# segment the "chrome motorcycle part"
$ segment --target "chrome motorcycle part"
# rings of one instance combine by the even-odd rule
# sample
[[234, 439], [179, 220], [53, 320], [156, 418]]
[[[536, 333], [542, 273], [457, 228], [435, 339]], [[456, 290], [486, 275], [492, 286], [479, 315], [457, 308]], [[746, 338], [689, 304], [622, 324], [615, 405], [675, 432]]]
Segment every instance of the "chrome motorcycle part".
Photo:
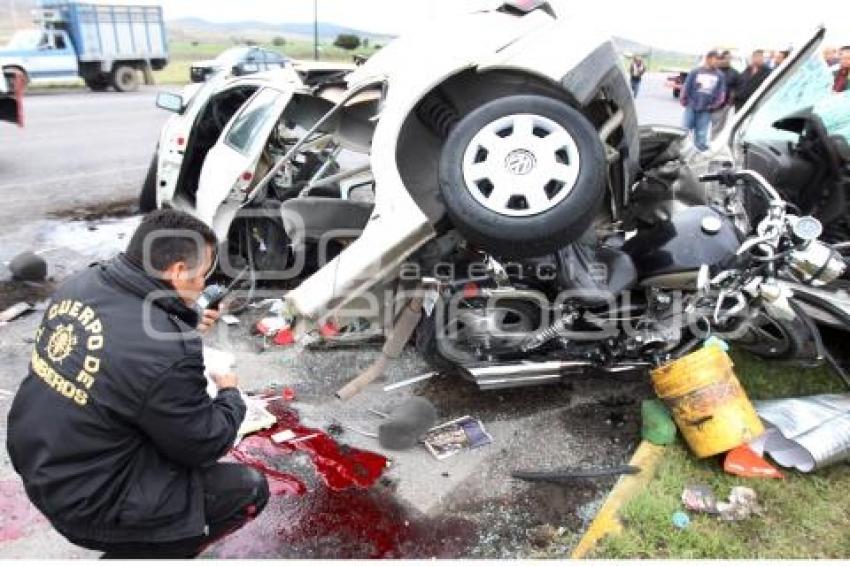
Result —
[[840, 255], [826, 245], [818, 241], [811, 241], [803, 248], [792, 251], [789, 262], [790, 267], [800, 276], [803, 282], [815, 286], [823, 286], [836, 280], [845, 272], [847, 265]]

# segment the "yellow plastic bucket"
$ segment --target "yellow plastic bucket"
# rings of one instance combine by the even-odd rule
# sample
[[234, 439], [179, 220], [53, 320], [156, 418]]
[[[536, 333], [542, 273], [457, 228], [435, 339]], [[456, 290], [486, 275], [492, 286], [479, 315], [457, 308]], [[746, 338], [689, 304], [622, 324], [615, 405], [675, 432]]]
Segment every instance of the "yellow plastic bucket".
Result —
[[652, 382], [657, 395], [667, 404], [680, 431], [691, 449], [697, 457], [704, 458], [725, 452], [752, 440], [765, 432], [762, 423], [734, 373], [732, 360], [719, 346], [711, 345], [652, 371]]

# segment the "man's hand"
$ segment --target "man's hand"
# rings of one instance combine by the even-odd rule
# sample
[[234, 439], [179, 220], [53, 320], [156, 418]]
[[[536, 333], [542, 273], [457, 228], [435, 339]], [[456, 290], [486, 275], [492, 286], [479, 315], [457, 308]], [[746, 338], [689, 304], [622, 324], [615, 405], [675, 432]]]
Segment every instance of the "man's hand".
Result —
[[218, 310], [204, 310], [203, 318], [197, 327], [198, 331], [203, 334], [207, 333], [219, 318], [221, 316], [221, 312]]
[[238, 378], [236, 374], [231, 372], [232, 373], [220, 374], [212, 374], [211, 376], [214, 381], [219, 389], [236, 388], [238, 387]]

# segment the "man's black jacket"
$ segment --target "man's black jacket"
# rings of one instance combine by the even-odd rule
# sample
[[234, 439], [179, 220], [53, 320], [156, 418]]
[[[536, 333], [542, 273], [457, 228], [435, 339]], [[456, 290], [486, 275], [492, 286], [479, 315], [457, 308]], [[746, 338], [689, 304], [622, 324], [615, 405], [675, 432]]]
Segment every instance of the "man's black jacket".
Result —
[[52, 299], [38, 332], [29, 372], [16, 395], [8, 419], [8, 452], [31, 500], [67, 538], [110, 542], [164, 542], [202, 535], [205, 529], [202, 487], [197, 470], [218, 460], [233, 443], [246, 409], [237, 389], [223, 389], [213, 401], [206, 393], [201, 339], [194, 330], [199, 317], [167, 287], [122, 255], [110, 262], [93, 266], [64, 284]]
[[735, 104], [737, 108], [742, 107], [746, 102], [765, 80], [771, 71], [767, 66], [762, 66], [755, 70], [750, 66], [739, 76], [738, 88], [735, 94]]

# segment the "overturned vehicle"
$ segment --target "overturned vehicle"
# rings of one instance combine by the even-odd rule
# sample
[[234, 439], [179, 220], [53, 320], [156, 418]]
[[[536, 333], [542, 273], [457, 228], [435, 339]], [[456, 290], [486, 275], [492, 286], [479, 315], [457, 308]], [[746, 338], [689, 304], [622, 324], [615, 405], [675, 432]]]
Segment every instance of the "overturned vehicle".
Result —
[[[563, 20], [548, 2], [490, 2], [480, 10], [439, 24], [443, 41], [435, 48], [429, 29], [393, 42], [338, 84], [328, 84], [243, 108], [242, 137], [226, 145], [243, 156], [244, 173], [196, 210], [212, 227], [229, 226], [235, 217], [277, 226], [277, 241], [258, 229], [247, 230], [246, 254], [237, 253], [230, 239], [220, 257], [224, 271], [235, 275], [246, 263], [257, 276], [290, 280], [297, 274], [310, 276], [285, 295], [283, 312], [297, 320], [301, 336], [333, 318], [352, 340], [380, 330], [393, 342], [406, 341], [415, 327], [417, 347], [438, 370], [460, 373], [489, 388], [557, 381], [569, 373], [591, 369], [618, 372], [653, 366], [685, 354], [708, 337], [719, 334], [757, 349], [763, 325], [777, 321], [799, 335], [816, 332], [797, 304], [787, 281], [818, 287], [835, 281], [846, 269], [842, 257], [820, 242], [817, 220], [797, 214], [762, 175], [736, 166], [728, 152], [716, 160], [698, 156], [678, 132], [667, 127], [638, 129], [634, 105], [614, 44], [574, 21]], [[672, 162], [687, 164], [689, 192], [657, 192], [645, 180]], [[305, 272], [302, 250], [308, 243], [318, 250], [317, 270]], [[787, 73], [776, 73], [761, 87], [762, 97], [774, 91]], [[795, 356], [817, 362], [824, 356], [818, 348], [799, 348]], [[745, 209], [744, 193], [767, 203], [752, 215]], [[822, 31], [801, 49], [793, 63], [817, 49]], [[313, 165], [296, 185], [291, 172], [312, 158]], [[729, 127], [733, 138], [747, 118], [746, 108]]]

